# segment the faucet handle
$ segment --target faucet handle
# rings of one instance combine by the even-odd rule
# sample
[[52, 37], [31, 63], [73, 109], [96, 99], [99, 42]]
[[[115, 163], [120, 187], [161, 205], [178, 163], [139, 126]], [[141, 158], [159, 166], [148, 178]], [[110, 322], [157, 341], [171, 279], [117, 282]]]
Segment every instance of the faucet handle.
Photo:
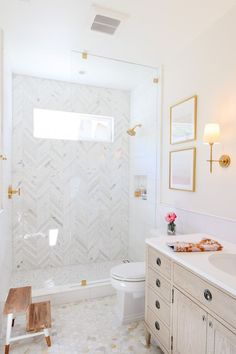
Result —
[[0, 155], [0, 160], [5, 161], [7, 160], [7, 157], [5, 155], [1, 154]]
[[20, 196], [21, 194], [21, 190], [20, 188], [16, 189], [13, 189], [11, 185], [8, 187], [8, 198], [11, 199], [12, 199], [13, 195], [17, 195]]

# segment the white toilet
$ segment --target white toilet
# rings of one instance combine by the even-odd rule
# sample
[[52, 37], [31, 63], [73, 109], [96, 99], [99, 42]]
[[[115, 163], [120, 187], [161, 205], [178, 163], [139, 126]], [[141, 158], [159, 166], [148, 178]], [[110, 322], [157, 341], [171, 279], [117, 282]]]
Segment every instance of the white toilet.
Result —
[[120, 265], [116, 266], [111, 269], [111, 282], [112, 286], [116, 289], [117, 293], [117, 303], [116, 312], [120, 322], [125, 323], [131, 322], [136, 320], [140, 320], [144, 318], [145, 292], [145, 262], [134, 262], [132, 263], [124, 263]]

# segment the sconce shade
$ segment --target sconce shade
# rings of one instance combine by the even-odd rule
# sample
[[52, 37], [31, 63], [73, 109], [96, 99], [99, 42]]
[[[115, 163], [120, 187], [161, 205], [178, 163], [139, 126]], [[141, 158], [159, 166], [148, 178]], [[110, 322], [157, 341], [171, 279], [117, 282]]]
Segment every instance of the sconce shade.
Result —
[[206, 124], [205, 126], [204, 133], [203, 142], [206, 143], [210, 144], [219, 143], [220, 133], [220, 128], [219, 124]]

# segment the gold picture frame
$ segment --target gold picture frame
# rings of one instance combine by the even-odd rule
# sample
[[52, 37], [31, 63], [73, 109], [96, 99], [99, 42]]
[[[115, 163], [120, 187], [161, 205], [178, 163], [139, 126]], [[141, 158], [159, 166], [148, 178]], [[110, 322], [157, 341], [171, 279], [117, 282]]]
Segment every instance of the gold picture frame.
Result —
[[171, 151], [169, 153], [169, 189], [182, 191], [195, 192], [196, 186], [196, 147], [190, 148]]
[[192, 141], [196, 140], [197, 116], [197, 104], [198, 98], [196, 94], [175, 104], [170, 107], [170, 144], [173, 145]]

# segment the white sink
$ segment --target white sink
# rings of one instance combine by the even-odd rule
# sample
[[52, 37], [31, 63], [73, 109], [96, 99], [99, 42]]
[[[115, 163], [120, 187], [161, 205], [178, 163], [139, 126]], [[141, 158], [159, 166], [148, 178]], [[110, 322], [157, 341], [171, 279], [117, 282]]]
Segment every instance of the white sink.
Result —
[[220, 254], [218, 253], [209, 256], [209, 260], [212, 265], [218, 269], [228, 274], [236, 277], [236, 254], [230, 254], [224, 253]]

